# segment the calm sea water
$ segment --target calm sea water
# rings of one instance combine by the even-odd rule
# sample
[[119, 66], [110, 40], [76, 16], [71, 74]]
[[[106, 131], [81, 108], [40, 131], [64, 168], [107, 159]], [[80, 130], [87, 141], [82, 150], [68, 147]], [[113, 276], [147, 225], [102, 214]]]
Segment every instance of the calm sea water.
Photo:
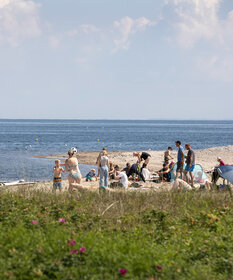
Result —
[[[186, 142], [191, 143], [193, 149], [197, 149], [215, 146], [228, 145], [233, 145], [233, 121], [156, 121], [100, 120], [0, 120], [0, 181], [8, 181], [21, 179], [32, 180], [48, 180], [53, 178], [52, 169], [54, 164], [54, 160], [48, 159], [38, 159], [33, 157], [36, 155], [66, 153], [70, 147], [77, 147], [79, 151], [93, 151], [100, 150], [105, 146], [110, 150], [118, 151], [129, 150], [163, 150], [170, 146], [174, 146], [174, 142], [179, 139], [184, 143]], [[81, 165], [81, 170], [84, 176], [90, 167], [85, 165]]]

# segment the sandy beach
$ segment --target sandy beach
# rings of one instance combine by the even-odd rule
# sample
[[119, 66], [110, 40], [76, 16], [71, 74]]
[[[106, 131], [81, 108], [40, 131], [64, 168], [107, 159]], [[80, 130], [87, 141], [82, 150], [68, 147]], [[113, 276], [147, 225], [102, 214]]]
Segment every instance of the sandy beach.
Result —
[[[225, 164], [233, 164], [233, 146], [222, 146], [218, 147], [213, 147], [205, 149], [197, 150], [195, 151], [196, 159], [196, 164], [202, 165], [204, 171], [208, 171], [217, 165], [217, 157], [221, 157]], [[112, 161], [114, 165], [118, 164], [122, 169], [128, 161], [131, 164], [136, 162], [136, 158], [134, 157], [132, 151], [125, 152], [115, 151], [113, 152], [111, 151], [107, 153], [111, 162]], [[150, 162], [148, 167], [151, 172], [155, 172], [161, 169], [163, 163], [164, 151], [145, 151], [151, 154]], [[99, 152], [79, 152], [77, 156], [80, 164], [86, 164], [95, 165], [97, 156], [98, 156]], [[83, 178], [82, 181], [82, 185], [87, 188], [95, 191], [98, 187], [99, 181], [85, 182], [85, 175], [87, 174], [82, 174]], [[52, 189], [52, 182], [45, 182], [41, 183], [37, 183], [33, 188], [39, 189], [43, 189], [47, 190]], [[68, 157], [64, 154], [58, 154], [56, 155], [41, 155], [36, 157], [43, 158], [60, 158], [62, 162]], [[68, 188], [67, 175], [63, 181], [64, 189]], [[177, 151], [173, 150], [171, 155], [176, 163]], [[155, 184], [147, 182], [142, 184], [146, 187], [150, 187]], [[163, 183], [165, 184], [160, 184], [161, 188], [169, 188], [167, 183]]]

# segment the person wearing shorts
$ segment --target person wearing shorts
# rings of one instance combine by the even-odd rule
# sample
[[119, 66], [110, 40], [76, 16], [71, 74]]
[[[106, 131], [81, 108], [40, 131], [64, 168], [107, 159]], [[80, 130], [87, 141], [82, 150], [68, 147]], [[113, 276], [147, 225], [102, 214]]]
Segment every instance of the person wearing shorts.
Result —
[[138, 158], [140, 164], [144, 159], [144, 163], [147, 164], [148, 164], [151, 157], [151, 155], [149, 153], [145, 152], [135, 152], [134, 151], [133, 156], [139, 157]]
[[181, 147], [181, 143], [180, 141], [176, 141], [176, 144], [175, 142], [177, 149], [178, 147], [177, 162], [176, 179], [178, 179], [180, 173], [180, 177], [182, 180], [183, 176], [183, 171], [184, 155], [184, 150], [182, 146]]
[[60, 192], [62, 188], [62, 183], [61, 172], [65, 172], [63, 168], [60, 165], [60, 160], [56, 159], [58, 160], [55, 160], [55, 167], [53, 169], [54, 174], [53, 185], [53, 191], [57, 192], [56, 191], [58, 188]]
[[188, 153], [186, 159], [186, 165], [184, 173], [185, 173], [187, 183], [189, 183], [189, 177], [187, 176], [188, 172], [191, 178], [191, 183], [192, 187], [194, 183], [194, 178], [193, 173], [195, 166], [195, 154], [193, 150], [191, 148], [190, 144], [186, 144], [185, 147], [188, 151]]

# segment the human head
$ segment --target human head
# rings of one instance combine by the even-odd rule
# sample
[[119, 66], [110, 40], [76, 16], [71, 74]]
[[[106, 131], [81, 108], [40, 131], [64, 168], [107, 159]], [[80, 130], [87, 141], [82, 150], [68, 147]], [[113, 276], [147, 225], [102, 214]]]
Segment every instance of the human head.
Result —
[[133, 156], [138, 156], [138, 152], [133, 152]]
[[77, 149], [73, 147], [68, 151], [68, 154], [71, 158], [76, 152], [77, 154]]
[[107, 148], [105, 147], [103, 147], [102, 151], [107, 151]]
[[181, 140], [180, 142], [179, 140], [175, 142], [176, 146], [176, 147], [180, 147], [181, 144]]
[[117, 165], [115, 165], [114, 168], [117, 172], [118, 171], [120, 170], [120, 167]]
[[188, 150], [192, 149], [191, 148], [190, 144], [185, 144], [185, 148]]
[[55, 165], [58, 166], [60, 165], [60, 160], [58, 159], [55, 160]]
[[129, 168], [131, 167], [131, 165], [128, 161], [128, 163], [126, 163], [126, 167]]
[[144, 162], [142, 168], [146, 168], [147, 166], [146, 162], [145, 164]]
[[91, 169], [91, 171], [95, 173], [97, 171], [95, 169]]
[[105, 150], [103, 150], [102, 153], [103, 156], [106, 156], [107, 155], [107, 151]]
[[164, 163], [163, 166], [164, 168], [168, 165]]
[[219, 157], [217, 157], [217, 161], [220, 162], [221, 160], [221, 158]]
[[172, 147], [168, 147], [168, 150], [172, 151], [173, 150]]

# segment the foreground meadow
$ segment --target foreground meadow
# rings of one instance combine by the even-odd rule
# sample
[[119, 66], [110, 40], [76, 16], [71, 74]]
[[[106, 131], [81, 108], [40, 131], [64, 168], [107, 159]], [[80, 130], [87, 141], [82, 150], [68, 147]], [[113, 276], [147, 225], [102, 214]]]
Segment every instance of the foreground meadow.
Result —
[[24, 190], [16, 192], [0, 192], [0, 279], [126, 279], [206, 279], [230, 280], [233, 276], [233, 202], [229, 192], [198, 192], [156, 193], [152, 192], [144, 193], [108, 193], [100, 195], [96, 193], [85, 192], [71, 196], [65, 193], [57, 195], [41, 192]]

